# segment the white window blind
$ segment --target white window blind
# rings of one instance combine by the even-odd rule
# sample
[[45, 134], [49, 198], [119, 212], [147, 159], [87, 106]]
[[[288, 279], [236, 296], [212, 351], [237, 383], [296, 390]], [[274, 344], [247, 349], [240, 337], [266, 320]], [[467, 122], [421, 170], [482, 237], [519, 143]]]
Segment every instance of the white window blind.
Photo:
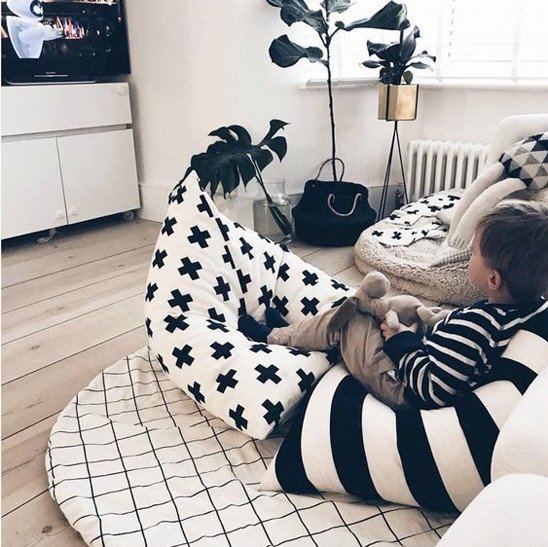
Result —
[[[420, 27], [421, 35], [417, 42], [417, 53], [424, 50], [437, 57], [433, 72], [428, 70], [415, 70], [415, 79], [432, 78], [443, 81], [459, 79], [480, 79], [516, 81], [521, 80], [548, 80], [548, 0], [406, 0], [410, 24]], [[336, 34], [333, 50], [333, 74], [335, 79], [376, 78], [378, 70], [364, 68], [360, 63], [368, 58], [366, 44], [367, 40], [383, 42], [398, 40], [398, 32], [369, 29], [358, 29], [348, 34], [343, 31]], [[370, 16], [384, 5], [385, 1], [358, 1], [339, 18], [349, 21]], [[324, 68], [315, 64], [305, 67], [305, 79], [325, 79], [326, 75]], [[300, 42], [316, 45], [313, 32], [303, 28], [299, 37]], [[311, 0], [308, 5], [312, 6], [316, 3]]]

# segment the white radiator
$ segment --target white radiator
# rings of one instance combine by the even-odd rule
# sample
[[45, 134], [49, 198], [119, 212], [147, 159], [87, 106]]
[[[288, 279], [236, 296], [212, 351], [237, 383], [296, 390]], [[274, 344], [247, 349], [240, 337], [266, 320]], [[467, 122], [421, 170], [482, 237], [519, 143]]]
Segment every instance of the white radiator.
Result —
[[410, 202], [437, 191], [455, 188], [465, 188], [471, 184], [485, 164], [489, 150], [489, 145], [481, 144], [426, 140], [413, 140], [409, 142], [408, 155], [407, 182]]

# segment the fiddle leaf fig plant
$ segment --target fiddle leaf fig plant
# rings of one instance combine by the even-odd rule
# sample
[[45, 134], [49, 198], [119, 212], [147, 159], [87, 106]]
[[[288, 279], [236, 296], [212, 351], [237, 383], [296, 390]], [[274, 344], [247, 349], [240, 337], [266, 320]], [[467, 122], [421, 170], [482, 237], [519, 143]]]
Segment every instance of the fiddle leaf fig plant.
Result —
[[249, 132], [243, 127], [239, 125], [222, 126], [208, 134], [219, 139], [209, 145], [206, 151], [192, 156], [190, 164], [185, 173], [181, 183], [194, 171], [197, 175], [200, 188], [204, 190], [209, 186], [211, 195], [214, 196], [220, 184], [224, 198], [242, 183], [245, 188], [251, 180], [256, 179], [263, 191], [269, 206], [270, 213], [278, 226], [285, 236], [289, 236], [291, 232], [291, 224], [275, 203], [267, 190], [261, 173], [274, 159], [273, 152], [281, 162], [287, 151], [287, 143], [285, 137], [276, 134], [288, 124], [278, 119], [272, 119], [270, 123], [270, 127], [264, 138], [258, 144], [253, 144]]
[[400, 40], [387, 43], [378, 43], [367, 41], [367, 47], [370, 58], [361, 64], [368, 68], [381, 68], [379, 76], [380, 82], [384, 84], [401, 85], [403, 80], [406, 84], [411, 84], [414, 75], [411, 69], [433, 69], [432, 65], [436, 60], [435, 56], [429, 55], [427, 51], [415, 54], [416, 48], [416, 39], [420, 37], [420, 29], [415, 25], [409, 32], [400, 31]]
[[331, 128], [331, 160], [333, 175], [333, 180], [337, 180], [335, 163], [336, 153], [336, 132], [333, 101], [331, 57], [332, 40], [340, 30], [349, 31], [360, 28], [372, 28], [394, 30], [402, 30], [408, 27], [409, 23], [406, 17], [407, 13], [406, 6], [390, 0], [385, 6], [369, 18], [360, 19], [350, 24], [346, 24], [341, 20], [333, 20], [333, 15], [342, 13], [349, 9], [352, 4], [351, 0], [321, 0], [319, 11], [310, 9], [305, 0], [266, 0], [269, 5], [280, 9], [280, 17], [289, 26], [298, 23], [306, 24], [315, 30], [318, 35], [322, 47], [304, 47], [294, 42], [285, 34], [273, 40], [269, 49], [270, 59], [277, 65], [284, 68], [292, 66], [302, 59], [320, 63], [326, 67], [329, 102], [329, 109]]

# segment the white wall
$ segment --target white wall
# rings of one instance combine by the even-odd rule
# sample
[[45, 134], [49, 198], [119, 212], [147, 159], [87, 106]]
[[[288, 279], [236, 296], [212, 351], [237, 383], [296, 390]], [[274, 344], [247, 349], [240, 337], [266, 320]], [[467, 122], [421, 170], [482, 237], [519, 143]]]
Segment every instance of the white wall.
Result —
[[[279, 11], [262, 0], [126, 0], [132, 69], [131, 84], [140, 181], [144, 205], [141, 215], [158, 220], [163, 216], [168, 191], [183, 174], [192, 154], [203, 151], [208, 142], [207, 133], [221, 125], [240, 124], [248, 128], [254, 137], [261, 138], [268, 128], [268, 120], [278, 118], [291, 123], [284, 132], [288, 142], [288, 154], [281, 165], [276, 161], [264, 171], [267, 176], [287, 178], [289, 192], [299, 192], [307, 179], [314, 175], [319, 165], [330, 153], [329, 122], [326, 90], [298, 90], [300, 71], [297, 67], [282, 69], [271, 63], [267, 52], [271, 41], [289, 30], [279, 17]], [[548, 111], [548, 90], [510, 91], [421, 89], [418, 121], [401, 123], [404, 143], [413, 138], [439, 138], [452, 140], [489, 141], [497, 122], [506, 115]], [[347, 164], [346, 179], [377, 186], [382, 181], [392, 124], [376, 120], [376, 88], [364, 88], [335, 90], [338, 151]]]

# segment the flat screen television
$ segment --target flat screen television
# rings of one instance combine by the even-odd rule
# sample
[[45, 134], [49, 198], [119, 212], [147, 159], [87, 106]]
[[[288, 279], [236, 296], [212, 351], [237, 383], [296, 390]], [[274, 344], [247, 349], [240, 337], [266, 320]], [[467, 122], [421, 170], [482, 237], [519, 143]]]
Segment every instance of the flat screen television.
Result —
[[109, 76], [129, 74], [130, 67], [127, 34], [123, 0], [1, 0], [2, 57], [2, 83], [22, 84], [29, 83], [91, 81], [102, 80]]

